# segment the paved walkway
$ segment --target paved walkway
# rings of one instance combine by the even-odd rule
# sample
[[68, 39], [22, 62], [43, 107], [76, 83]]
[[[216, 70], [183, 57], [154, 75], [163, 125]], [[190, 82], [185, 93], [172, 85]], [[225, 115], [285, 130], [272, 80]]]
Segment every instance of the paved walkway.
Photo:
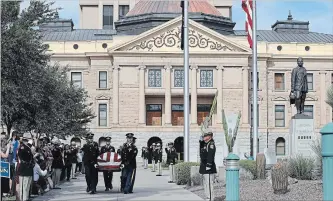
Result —
[[85, 192], [86, 188], [85, 178], [84, 175], [80, 175], [77, 180], [73, 180], [69, 182], [65, 182], [61, 187], [62, 189], [58, 190], [54, 189], [42, 196], [37, 197], [32, 201], [60, 201], [69, 200], [92, 201], [109, 201], [118, 200], [116, 201], [129, 200], [186, 200], [197, 201], [202, 200], [200, 197], [184, 189], [183, 190], [183, 186], [179, 186], [175, 184], [168, 183], [168, 171], [164, 170], [163, 176], [158, 177], [149, 169], [144, 169], [140, 167], [137, 170], [137, 171], [133, 194], [124, 194], [119, 192], [120, 186], [120, 173], [114, 173], [113, 186], [113, 190], [109, 192], [105, 192], [103, 176], [102, 173], [99, 173], [99, 177], [97, 189], [97, 194], [91, 195]]

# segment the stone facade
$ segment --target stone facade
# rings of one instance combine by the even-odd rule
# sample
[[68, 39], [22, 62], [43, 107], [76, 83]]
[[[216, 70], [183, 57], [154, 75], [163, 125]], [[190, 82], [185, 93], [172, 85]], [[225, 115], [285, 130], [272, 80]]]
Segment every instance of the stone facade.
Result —
[[[45, 41], [49, 46], [52, 53], [52, 62], [57, 62], [61, 65], [69, 65], [71, 72], [82, 72], [81, 84], [89, 93], [89, 102], [92, 102], [97, 118], [90, 124], [90, 130], [95, 133], [95, 140], [98, 141], [100, 137], [110, 135], [116, 148], [125, 141], [125, 133], [133, 132], [138, 139], [137, 143], [138, 147], [147, 146], [150, 138], [157, 137], [162, 141], [163, 145], [183, 135], [183, 125], [172, 126], [172, 104], [183, 104], [183, 88], [175, 86], [175, 70], [182, 69], [183, 61], [183, 54], [179, 47], [180, 41], [178, 33], [182, 18], [177, 18], [136, 36], [114, 36], [113, 40], [83, 41]], [[237, 140], [238, 146], [237, 151], [241, 156], [250, 151], [252, 91], [251, 64], [251, 51], [248, 47], [246, 37], [242, 36], [228, 36], [222, 35], [200, 24], [190, 20], [190, 57], [190, 104], [191, 137], [190, 145], [192, 161], [196, 161], [200, 128], [197, 123], [198, 113], [196, 104], [210, 104], [218, 91], [217, 106], [217, 112], [213, 115], [211, 127], [215, 135], [219, 165], [226, 154], [222, 124], [222, 108], [227, 114], [241, 112], [242, 116]], [[326, 89], [332, 82], [333, 66], [333, 43], [305, 43], [271, 42], [259, 41], [258, 46], [258, 69], [259, 133], [259, 151], [262, 152], [267, 145], [274, 148], [276, 144], [276, 139], [280, 137], [284, 138], [285, 155], [288, 155], [288, 149], [289, 121], [296, 111], [289, 103], [291, 71], [296, 65], [296, 60], [299, 56], [303, 57], [308, 73], [312, 73], [312, 81], [313, 89], [309, 91], [305, 104], [313, 107], [312, 114], [314, 118], [315, 131], [317, 134], [322, 126], [333, 119], [332, 111], [325, 102]], [[161, 124], [157, 126], [147, 126], [146, 104], [162, 104], [161, 119]], [[149, 85], [150, 69], [158, 69], [161, 74], [161, 85], [156, 88]], [[211, 81], [213, 85], [206, 87], [201, 85], [201, 72], [205, 70], [211, 70], [213, 74]], [[276, 105], [284, 106], [283, 118], [284, 126], [276, 127]], [[99, 108], [100, 104], [106, 104], [106, 125], [100, 126]], [[100, 88], [99, 75], [101, 71], [107, 72], [106, 87]], [[276, 73], [283, 74], [283, 88], [276, 89]], [[73, 44], [78, 44], [79, 48], [74, 49]], [[103, 44], [107, 44], [108, 48], [102, 48]]]

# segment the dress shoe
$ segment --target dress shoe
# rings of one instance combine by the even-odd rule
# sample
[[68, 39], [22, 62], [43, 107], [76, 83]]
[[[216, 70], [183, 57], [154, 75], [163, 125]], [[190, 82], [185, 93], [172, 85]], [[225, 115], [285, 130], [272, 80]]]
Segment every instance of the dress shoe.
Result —
[[88, 186], [86, 189], [87, 194], [89, 191], [90, 193], [90, 188]]
[[128, 192], [124, 191], [124, 194], [128, 194]]
[[89, 193], [92, 194], [96, 194], [96, 192], [97, 191], [93, 190]]
[[106, 187], [105, 191], [109, 191], [111, 189], [107, 188]]

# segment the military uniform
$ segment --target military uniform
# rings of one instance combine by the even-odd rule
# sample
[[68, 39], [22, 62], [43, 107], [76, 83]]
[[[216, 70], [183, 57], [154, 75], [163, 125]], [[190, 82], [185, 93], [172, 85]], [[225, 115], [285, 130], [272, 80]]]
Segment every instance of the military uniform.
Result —
[[152, 160], [152, 172], [155, 172], [156, 170], [156, 164], [157, 160], [156, 160], [157, 158], [156, 145], [157, 144], [153, 143], [150, 149], [150, 152]]
[[19, 148], [18, 151], [18, 155], [19, 163], [17, 167], [17, 174], [19, 177], [19, 188], [17, 189], [18, 195], [20, 201], [25, 201], [29, 199], [29, 194], [31, 187], [33, 176], [34, 158], [31, 150], [30, 147], [23, 143], [21, 143]]
[[84, 151], [83, 160], [85, 171], [85, 175], [87, 186], [86, 192], [90, 192], [91, 190], [91, 194], [96, 194], [96, 188], [98, 181], [97, 159], [99, 155], [99, 148], [97, 142], [94, 142], [93, 139], [94, 134], [88, 134], [87, 137], [88, 142], [89, 143], [85, 144], [82, 148], [83, 153]]
[[177, 153], [175, 148], [173, 147], [173, 143], [168, 143], [169, 148], [165, 148], [165, 151], [167, 155], [167, 160], [166, 162], [169, 166], [169, 172], [170, 178], [169, 183], [173, 183], [174, 182], [175, 174], [175, 170], [174, 166], [176, 162], [177, 157]]
[[162, 148], [160, 143], [158, 143], [157, 146], [155, 153], [156, 157], [155, 160], [156, 158], [157, 164], [158, 174], [155, 176], [162, 176], [162, 164], [161, 166], [162, 160]]
[[142, 156], [144, 160], [144, 165], [143, 163], [144, 169], [146, 169], [148, 168], [148, 161], [149, 153], [147, 147], [143, 147], [143, 151]]
[[[104, 180], [105, 186], [105, 191], [110, 191], [108, 190], [113, 189], [112, 183], [113, 175], [113, 171], [104, 170], [103, 173]], [[106, 145], [101, 148], [101, 155], [102, 153], [111, 152], [115, 152], [115, 148], [109, 144]], [[109, 137], [106, 138], [107, 142], [110, 142], [111, 138]]]
[[133, 193], [133, 188], [135, 180], [137, 164], [136, 166], [136, 158], [138, 151], [137, 147], [134, 145], [135, 141], [136, 138], [135, 138], [133, 133], [129, 133], [127, 134], [126, 135], [127, 139], [131, 139], [133, 140], [132, 142], [128, 142], [124, 144], [121, 155], [123, 168], [122, 171], [122, 187], [124, 194], [131, 193]]
[[[200, 141], [200, 157], [201, 159], [199, 173], [204, 175], [204, 179], [203, 180], [206, 200], [213, 201], [214, 199], [213, 183], [214, 175], [218, 172], [216, 171], [215, 156], [216, 149], [214, 141], [211, 137], [211, 139], [207, 141]], [[204, 137], [213, 135], [213, 133], [209, 132], [204, 134]]]

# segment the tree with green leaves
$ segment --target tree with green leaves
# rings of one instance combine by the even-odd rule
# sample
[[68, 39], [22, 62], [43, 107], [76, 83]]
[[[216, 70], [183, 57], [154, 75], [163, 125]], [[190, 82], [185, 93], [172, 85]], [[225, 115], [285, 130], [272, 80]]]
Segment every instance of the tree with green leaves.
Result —
[[87, 103], [87, 93], [82, 89], [75, 87], [69, 80], [67, 76], [68, 69], [56, 65], [50, 66], [50, 55], [47, 53], [49, 45], [43, 44], [42, 36], [36, 27], [55, 18], [57, 10], [50, 7], [54, 4], [44, 1], [32, 0], [29, 7], [19, 14], [20, 6], [20, 2], [10, 1], [1, 2], [1, 44], [2, 48], [1, 55], [2, 68], [1, 75], [1, 115], [2, 121], [6, 126], [8, 134], [13, 128], [25, 132], [33, 132], [40, 136], [42, 134], [63, 138], [70, 135], [79, 135], [85, 133], [85, 127], [94, 117], [92, 112]]
[[333, 109], [333, 84], [328, 88], [327, 93], [327, 98], [326, 103], [332, 107]]

